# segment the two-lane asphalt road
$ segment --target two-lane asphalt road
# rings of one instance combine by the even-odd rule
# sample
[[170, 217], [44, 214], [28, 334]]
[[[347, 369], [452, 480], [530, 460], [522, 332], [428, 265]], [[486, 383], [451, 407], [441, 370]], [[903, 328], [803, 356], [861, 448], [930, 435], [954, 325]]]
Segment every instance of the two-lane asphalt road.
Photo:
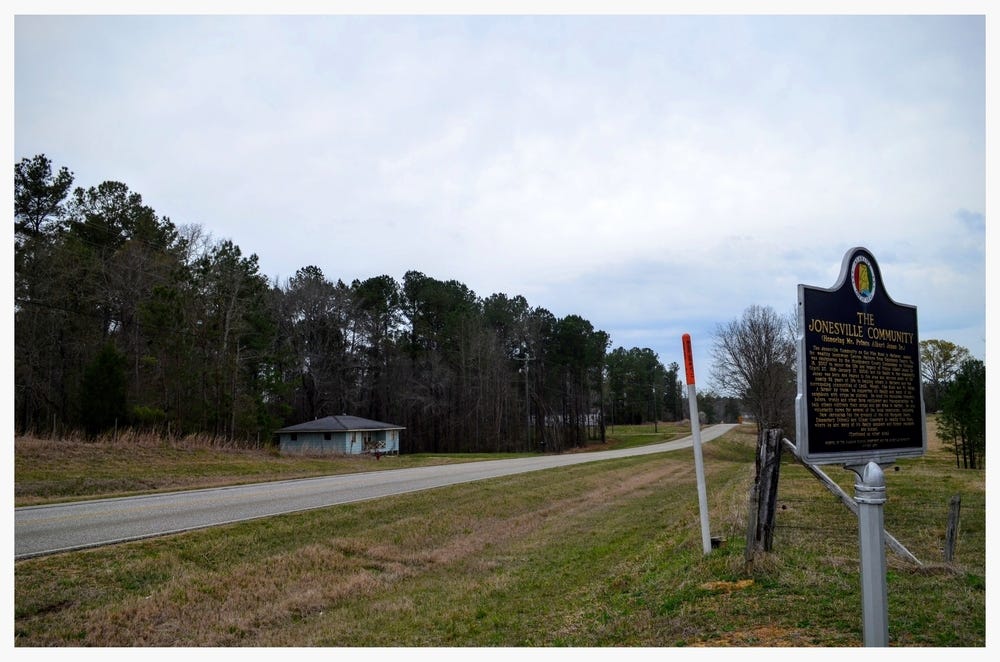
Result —
[[[486, 461], [352, 474], [142, 496], [15, 508], [15, 559], [114, 543], [286, 513], [323, 507], [519, 473], [602, 460], [670, 451], [692, 447], [693, 437], [630, 449]], [[735, 425], [716, 425], [701, 431], [702, 442], [706, 442], [728, 432]]]

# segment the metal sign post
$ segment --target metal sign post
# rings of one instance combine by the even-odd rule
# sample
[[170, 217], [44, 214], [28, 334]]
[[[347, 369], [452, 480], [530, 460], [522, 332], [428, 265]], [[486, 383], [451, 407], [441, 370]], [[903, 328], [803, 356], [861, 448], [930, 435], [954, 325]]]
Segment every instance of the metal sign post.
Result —
[[886, 490], [883, 468], [901, 457], [919, 457], [926, 452], [926, 428], [922, 395], [916, 306], [895, 302], [888, 294], [877, 262], [869, 250], [859, 246], [846, 252], [838, 281], [832, 288], [798, 285], [798, 392], [796, 400], [796, 453], [806, 465], [838, 463], [857, 474], [855, 499], [858, 507], [864, 646], [888, 646], [886, 567], [883, 519]]
[[865, 647], [888, 647], [888, 616], [885, 551], [883, 532], [884, 527], [885, 481], [884, 473], [879, 465], [872, 461], [863, 466], [848, 466], [858, 477], [855, 487], [855, 499], [858, 505], [859, 535], [862, 596], [862, 616]]
[[682, 339], [691, 420], [698, 494], [703, 551], [707, 555], [711, 550], [711, 541], [707, 500], [707, 493], [701, 445], [699, 412], [697, 404], [693, 361], [690, 334], [683, 334]]

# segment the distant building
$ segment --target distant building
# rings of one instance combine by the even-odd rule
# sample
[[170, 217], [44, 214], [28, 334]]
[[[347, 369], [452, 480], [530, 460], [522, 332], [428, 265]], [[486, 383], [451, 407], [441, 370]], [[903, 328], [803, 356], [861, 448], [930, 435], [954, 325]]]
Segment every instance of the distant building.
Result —
[[276, 430], [281, 453], [337, 454], [354, 455], [366, 453], [386, 454], [399, 452], [399, 433], [406, 428], [397, 425], [346, 415], [341, 415], [322, 418]]

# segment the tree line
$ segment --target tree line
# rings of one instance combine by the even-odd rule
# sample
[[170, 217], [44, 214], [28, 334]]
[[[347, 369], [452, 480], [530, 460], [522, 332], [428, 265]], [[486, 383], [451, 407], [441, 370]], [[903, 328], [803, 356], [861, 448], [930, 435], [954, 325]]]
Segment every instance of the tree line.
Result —
[[921, 365], [923, 380], [925, 405], [928, 411], [938, 412], [938, 434], [944, 442], [955, 454], [956, 466], [971, 469], [984, 468], [986, 449], [986, 370], [984, 362], [972, 357], [967, 349], [949, 341], [936, 339], [920, 342]]
[[269, 280], [259, 269], [258, 258], [229, 240], [216, 241], [199, 225], [177, 225], [142, 202], [142, 197], [122, 183], [108, 180], [93, 188], [73, 187], [74, 173], [39, 155], [15, 164], [15, 426], [21, 432], [84, 431], [92, 436], [116, 427], [138, 427], [172, 435], [203, 433], [243, 442], [265, 443], [277, 427], [343, 413], [405, 425], [402, 452], [564, 450], [603, 437], [608, 424], [682, 418], [685, 409], [675, 363], [664, 367], [652, 350], [619, 348], [609, 353], [610, 336], [576, 314], [560, 318], [520, 296], [498, 293], [482, 298], [462, 283], [408, 270], [400, 282], [386, 275], [344, 283], [311, 264], [281, 283]]

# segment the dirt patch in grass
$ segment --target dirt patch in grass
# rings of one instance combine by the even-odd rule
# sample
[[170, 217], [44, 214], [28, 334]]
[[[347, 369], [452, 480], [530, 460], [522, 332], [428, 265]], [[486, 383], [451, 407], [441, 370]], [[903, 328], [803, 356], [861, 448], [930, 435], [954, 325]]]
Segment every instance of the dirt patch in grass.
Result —
[[753, 579], [744, 579], [737, 581], [714, 581], [701, 584], [700, 588], [711, 591], [722, 592], [729, 592], [746, 589], [754, 585]]
[[468, 558], [480, 552], [487, 546], [499, 545], [511, 540], [531, 536], [557, 519], [569, 521], [585, 513], [592, 512], [598, 507], [625, 498], [638, 491], [647, 490], [658, 484], [675, 479], [685, 473], [685, 467], [674, 464], [666, 464], [651, 470], [631, 473], [609, 485], [602, 485], [602, 489], [594, 490], [569, 498], [551, 502], [537, 510], [509, 517], [477, 518], [469, 523], [463, 535], [457, 536], [433, 551], [432, 558], [435, 562], [445, 564]]

